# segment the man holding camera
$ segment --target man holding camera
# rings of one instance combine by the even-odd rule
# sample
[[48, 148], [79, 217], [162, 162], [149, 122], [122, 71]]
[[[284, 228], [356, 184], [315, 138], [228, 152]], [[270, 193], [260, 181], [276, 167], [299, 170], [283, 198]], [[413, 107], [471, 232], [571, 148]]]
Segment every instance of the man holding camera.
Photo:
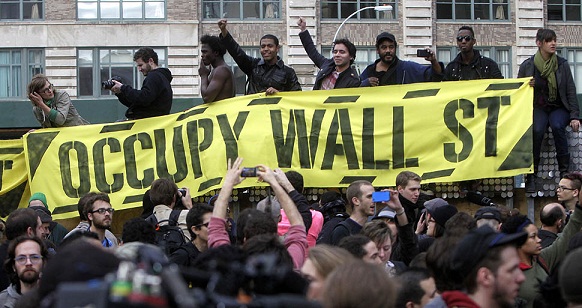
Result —
[[365, 69], [360, 76], [361, 86], [377, 86], [401, 84], [408, 84], [420, 82], [437, 82], [442, 80], [442, 74], [444, 66], [441, 62], [438, 62], [435, 53], [429, 49], [421, 49], [417, 51], [417, 56], [422, 57], [431, 62], [431, 66], [422, 65], [413, 61], [400, 60], [396, 55], [397, 47], [397, 43], [394, 35], [387, 32], [383, 32], [377, 36], [376, 43], [376, 47], [379, 58]]
[[110, 89], [118, 98], [121, 103], [128, 107], [125, 115], [128, 120], [132, 120], [165, 115], [170, 113], [172, 103], [173, 93], [170, 83], [173, 78], [169, 69], [158, 67], [158, 55], [151, 47], [141, 47], [134, 55], [133, 59], [136, 63], [139, 71], [145, 76], [140, 90], [134, 89], [129, 85], [122, 84], [121, 82], [112, 78], [111, 80], [115, 85]]

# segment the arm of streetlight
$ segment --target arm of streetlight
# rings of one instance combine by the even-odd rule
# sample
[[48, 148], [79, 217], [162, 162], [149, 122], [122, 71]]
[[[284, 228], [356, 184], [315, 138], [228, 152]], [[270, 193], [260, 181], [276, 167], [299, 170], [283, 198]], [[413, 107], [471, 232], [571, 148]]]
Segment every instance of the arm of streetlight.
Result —
[[352, 17], [358, 13], [367, 9], [373, 9], [377, 11], [389, 11], [393, 10], [391, 5], [386, 5], [388, 6], [375, 6], [363, 7], [349, 15], [347, 18], [345, 18], [338, 28], [336, 32], [332, 41], [332, 43], [335, 42], [340, 30], [345, 23]]

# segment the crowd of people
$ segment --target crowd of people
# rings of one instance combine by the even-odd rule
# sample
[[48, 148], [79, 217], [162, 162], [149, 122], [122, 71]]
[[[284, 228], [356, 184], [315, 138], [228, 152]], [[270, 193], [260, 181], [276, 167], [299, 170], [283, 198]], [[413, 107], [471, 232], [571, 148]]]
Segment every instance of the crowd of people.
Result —
[[[90, 305], [94, 307], [288, 307], [525, 307], [562, 307], [581, 303], [582, 283], [577, 259], [582, 253], [582, 209], [581, 205], [582, 173], [568, 173], [561, 181], [557, 202], [547, 204], [540, 211], [541, 229], [526, 217], [501, 205], [482, 206], [472, 216], [442, 198], [432, 198], [421, 191], [421, 176], [404, 170], [396, 176], [396, 187], [379, 189], [366, 180], [356, 180], [349, 185], [344, 195], [332, 189], [322, 194], [316, 203], [310, 205], [303, 193], [303, 177], [296, 171], [284, 171], [263, 165], [255, 166], [256, 179], [268, 185], [268, 195], [255, 205], [244, 209], [234, 218], [230, 210], [233, 192], [244, 179], [242, 157], [233, 161], [229, 159], [221, 189], [208, 203], [193, 203], [189, 188], [180, 188], [169, 178], [156, 179], [144, 195], [142, 215], [125, 221], [120, 239], [110, 232], [115, 212], [107, 193], [88, 193], [77, 202], [81, 223], [70, 232], [52, 219], [46, 196], [40, 192], [33, 194], [27, 208], [18, 208], [7, 217], [4, 230], [5, 242], [0, 245], [0, 258], [4, 265], [0, 270], [0, 307], [76, 307]], [[389, 199], [376, 200], [379, 192], [389, 192]]]
[[[532, 77], [529, 85], [534, 88], [533, 140], [534, 170], [538, 168], [541, 143], [548, 126], [552, 127], [562, 179], [557, 190], [558, 202], [545, 205], [540, 213], [541, 229], [526, 217], [497, 206], [481, 207], [473, 217], [442, 198], [427, 199], [421, 192], [421, 177], [410, 170], [399, 173], [394, 189], [380, 189], [390, 194], [389, 200], [375, 201], [376, 186], [362, 179], [350, 184], [344, 196], [332, 189], [322, 195], [317, 204], [309, 204], [303, 193], [303, 179], [300, 173], [256, 165], [256, 177], [270, 186], [266, 199], [232, 217], [229, 202], [236, 186], [244, 180], [242, 159], [229, 160], [219, 194], [207, 204], [194, 204], [188, 188], [179, 189], [171, 179], [156, 179], [144, 197], [143, 214], [125, 222], [120, 241], [110, 230], [115, 210], [106, 193], [88, 193], [78, 201], [80, 224], [70, 232], [52, 219], [46, 198], [41, 191], [32, 195], [28, 208], [17, 209], [8, 216], [4, 230], [6, 240], [0, 247], [0, 290], [0, 304], [4, 307], [76, 307], [90, 304], [96, 307], [134, 306], [139, 307], [297, 307], [561, 307], [582, 304], [582, 279], [579, 273], [582, 218], [581, 198], [582, 174], [570, 172], [565, 126], [579, 130], [579, 110], [573, 78], [566, 60], [556, 55], [556, 33], [549, 29], [539, 29], [536, 38], [538, 52], [520, 66], [518, 77]], [[473, 49], [476, 39], [472, 27], [462, 26], [457, 33], [458, 56], [445, 67], [427, 47], [426, 65], [399, 59], [395, 35], [385, 32], [377, 35], [376, 46], [379, 58], [358, 75], [352, 66], [357, 49], [347, 38], [334, 41], [331, 60], [317, 51], [303, 18], [298, 18], [299, 36], [310, 59], [320, 69], [315, 79], [314, 90], [442, 81], [457, 81], [503, 77], [496, 63]], [[248, 78], [247, 94], [262, 93], [275, 96], [278, 92], [302, 90], [294, 70], [279, 58], [279, 38], [268, 34], [260, 39], [261, 58], [250, 57], [241, 49], [227, 28], [227, 20], [218, 21], [219, 36], [204, 35], [201, 39], [200, 91], [206, 104], [234, 96], [234, 76], [222, 57], [228, 52]], [[172, 97], [170, 70], [158, 66], [157, 54], [147, 46], [135, 52], [134, 61], [145, 78], [140, 90], [112, 79], [111, 90], [127, 108], [127, 121], [170, 113]], [[36, 75], [27, 88], [35, 116], [43, 128], [89, 124], [77, 112], [66, 92], [55, 89], [46, 76]], [[535, 173], [527, 177], [526, 190], [535, 190]]]

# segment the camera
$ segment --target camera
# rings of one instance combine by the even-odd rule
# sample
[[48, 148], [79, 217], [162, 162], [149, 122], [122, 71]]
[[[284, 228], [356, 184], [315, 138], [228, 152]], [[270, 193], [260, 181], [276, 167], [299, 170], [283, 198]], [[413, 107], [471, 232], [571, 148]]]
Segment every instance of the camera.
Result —
[[179, 192], [181, 197], [187, 196], [186, 195], [186, 189], [182, 188], [181, 188], [177, 190], [179, 191], [177, 192]]
[[104, 89], [109, 90], [116, 84], [112, 81], [114, 80], [120, 82], [122, 82], [120, 76], [114, 76], [107, 80], [102, 82], [102, 88]]
[[243, 168], [241, 173], [241, 177], [256, 177], [257, 175], [257, 168], [255, 167], [251, 167], [253, 168]]

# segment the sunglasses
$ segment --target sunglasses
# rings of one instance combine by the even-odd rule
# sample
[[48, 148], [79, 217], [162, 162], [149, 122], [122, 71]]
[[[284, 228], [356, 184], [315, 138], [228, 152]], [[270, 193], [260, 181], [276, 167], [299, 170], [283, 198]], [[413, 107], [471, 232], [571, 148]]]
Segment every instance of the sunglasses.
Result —
[[473, 39], [473, 37], [469, 35], [465, 35], [467, 36], [457, 36], [456, 38], [458, 42], [462, 42], [463, 40], [468, 41], [474, 40]]

